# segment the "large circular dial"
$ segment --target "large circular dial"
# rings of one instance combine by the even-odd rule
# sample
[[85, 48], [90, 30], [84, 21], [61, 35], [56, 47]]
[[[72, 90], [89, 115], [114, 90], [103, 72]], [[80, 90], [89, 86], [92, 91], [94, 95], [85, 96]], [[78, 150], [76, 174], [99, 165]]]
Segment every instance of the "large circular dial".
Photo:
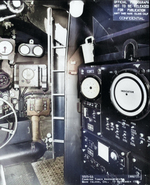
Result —
[[100, 91], [100, 86], [99, 82], [94, 78], [92, 77], [88, 77], [86, 78], [82, 81], [81, 88], [81, 92], [85, 97], [89, 99], [93, 99], [97, 97], [99, 95]]
[[144, 109], [147, 103], [148, 98], [147, 91], [147, 90], [143, 82], [139, 77], [134, 74], [127, 72], [123, 73], [122, 73], [115, 78], [113, 82], [110, 90], [110, 94], [111, 100], [114, 105], [119, 112], [127, 116], [136, 116], [141, 113]]

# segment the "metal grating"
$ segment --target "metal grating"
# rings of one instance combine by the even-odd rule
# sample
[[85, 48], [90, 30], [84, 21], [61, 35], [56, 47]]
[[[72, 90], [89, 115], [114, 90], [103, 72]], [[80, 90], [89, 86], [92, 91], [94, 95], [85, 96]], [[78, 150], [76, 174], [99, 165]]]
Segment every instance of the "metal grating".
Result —
[[39, 180], [41, 185], [64, 185], [64, 157], [58, 157], [54, 160], [55, 159], [51, 159], [40, 161], [33, 163], [32, 164], [32, 165], [37, 176]]

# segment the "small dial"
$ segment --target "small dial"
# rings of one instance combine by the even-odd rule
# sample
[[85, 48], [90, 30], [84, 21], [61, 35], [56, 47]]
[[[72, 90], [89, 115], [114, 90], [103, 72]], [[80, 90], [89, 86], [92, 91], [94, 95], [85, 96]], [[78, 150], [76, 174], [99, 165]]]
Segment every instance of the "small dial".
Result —
[[23, 46], [19, 46], [21, 47], [19, 48], [21, 53], [24, 55], [27, 55], [30, 51], [29, 47], [26, 45], [21, 45]]
[[33, 49], [33, 53], [37, 56], [41, 56], [43, 53], [43, 48], [40, 46], [35, 46]]
[[23, 78], [27, 80], [31, 80], [34, 76], [34, 71], [32, 69], [28, 68], [24, 70], [22, 76], [23, 74]]
[[100, 85], [99, 83], [95, 78], [91, 77], [86, 77], [88, 78], [84, 79], [81, 85], [81, 91], [84, 96], [89, 99], [93, 99], [97, 97], [99, 95], [100, 91]]
[[21, 1], [17, 0], [19, 1], [13, 0], [12, 3], [15, 8], [19, 8], [21, 5]]
[[11, 43], [8, 41], [1, 41], [0, 44], [0, 54], [4, 55], [8, 55], [13, 51], [13, 47]]

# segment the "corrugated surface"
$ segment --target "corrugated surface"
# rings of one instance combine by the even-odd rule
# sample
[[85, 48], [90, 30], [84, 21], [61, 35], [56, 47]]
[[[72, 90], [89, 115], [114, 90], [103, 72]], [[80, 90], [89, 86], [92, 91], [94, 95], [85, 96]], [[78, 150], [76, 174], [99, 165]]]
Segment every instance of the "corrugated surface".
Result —
[[28, 163], [24, 163], [16, 165], [8, 166], [4, 168], [4, 171], [7, 185], [64, 185], [64, 157], [57, 157], [55, 160], [53, 159], [44, 160], [32, 163], [33, 164]]
[[32, 164], [32, 165], [37, 176], [39, 180], [41, 185], [64, 185], [64, 157], [58, 157], [54, 160], [55, 159], [51, 159], [40, 161], [33, 163]]

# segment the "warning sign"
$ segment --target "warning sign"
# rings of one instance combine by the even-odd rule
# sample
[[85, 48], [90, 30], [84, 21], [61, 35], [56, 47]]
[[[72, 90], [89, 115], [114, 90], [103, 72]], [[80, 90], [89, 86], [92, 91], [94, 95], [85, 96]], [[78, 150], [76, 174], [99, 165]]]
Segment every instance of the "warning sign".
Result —
[[113, 7], [113, 20], [116, 21], [149, 21], [149, 0], [114, 0]]

